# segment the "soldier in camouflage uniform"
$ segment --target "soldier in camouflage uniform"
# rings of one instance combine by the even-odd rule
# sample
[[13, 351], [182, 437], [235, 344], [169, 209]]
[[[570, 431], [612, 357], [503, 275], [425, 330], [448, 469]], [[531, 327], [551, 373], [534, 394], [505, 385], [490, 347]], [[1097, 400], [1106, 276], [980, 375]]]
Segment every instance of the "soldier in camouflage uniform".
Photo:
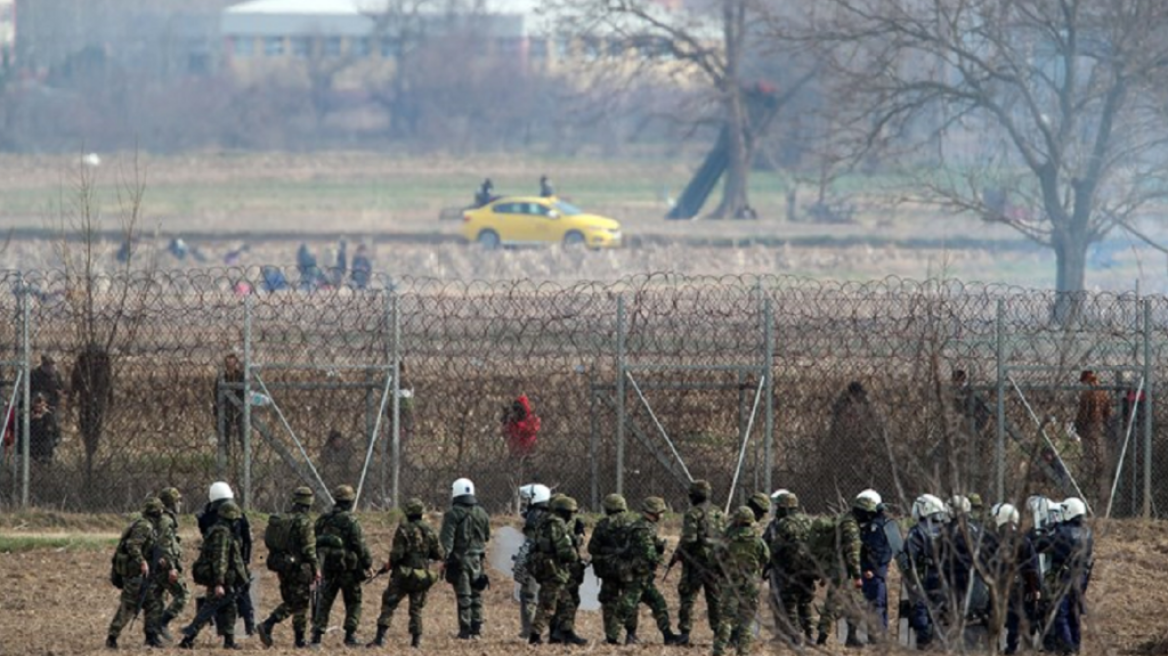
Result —
[[622, 580], [620, 574], [620, 560], [627, 557], [627, 529], [637, 517], [628, 511], [626, 500], [620, 494], [608, 494], [602, 504], [605, 515], [596, 525], [587, 546], [594, 572], [602, 582], [599, 597], [606, 640], [608, 644], [619, 644], [621, 626], [618, 613], [622, 594]]
[[235, 625], [237, 618], [237, 603], [221, 603], [221, 598], [234, 595], [241, 588], [248, 586], [250, 578], [242, 556], [242, 546], [234, 531], [234, 524], [242, 515], [240, 508], [231, 500], [218, 507], [217, 522], [208, 532], [201, 548], [201, 557], [206, 558], [210, 565], [211, 584], [207, 591], [207, 603], [218, 605], [215, 613], [197, 614], [195, 620], [183, 630], [184, 637], [179, 646], [183, 649], [193, 649], [195, 640], [202, 627], [214, 620], [219, 633], [223, 636], [223, 648], [228, 649], [239, 649], [234, 640]]
[[[532, 571], [540, 585], [538, 606], [532, 622], [528, 643], [535, 645], [542, 644], [541, 634], [562, 606], [572, 603], [568, 588], [572, 574], [572, 565], [579, 561], [579, 555], [574, 546], [569, 525], [578, 510], [578, 505], [572, 497], [556, 496], [550, 504], [551, 512], [544, 518], [537, 531], [535, 548], [529, 558]], [[587, 642], [575, 634], [574, 627], [570, 623], [566, 626], [560, 626], [559, 642], [581, 646]]]
[[360, 623], [363, 581], [372, 577], [372, 556], [364, 539], [360, 524], [352, 512], [356, 494], [350, 485], [341, 485], [333, 493], [335, 505], [332, 511], [318, 518], [315, 525], [318, 556], [321, 562], [322, 578], [319, 602], [313, 620], [312, 645], [319, 645], [327, 627], [332, 606], [336, 599], [338, 592], [342, 595], [345, 607], [344, 632], [344, 645], [355, 646], [362, 644], [356, 637], [355, 633]]
[[[569, 567], [569, 580], [566, 588], [568, 595], [568, 603], [559, 605], [551, 623], [550, 644], [559, 644], [566, 641], [562, 638], [575, 624], [575, 620], [580, 603], [580, 588], [583, 583], [586, 571], [591, 563], [583, 557], [582, 551], [586, 529], [583, 519], [577, 515], [566, 521], [573, 547], [579, 557]], [[552, 502], [557, 498], [553, 495]], [[567, 496], [561, 494], [557, 496]]]
[[771, 511], [772, 505], [770, 497], [764, 493], [760, 492], [755, 492], [749, 498], [746, 505], [752, 512], [754, 516], [756, 524], [764, 521]]
[[[281, 604], [274, 609], [267, 619], [257, 627], [260, 638], [266, 647], [271, 647], [273, 643], [271, 634], [275, 626], [291, 616], [294, 633], [294, 645], [298, 648], [306, 647], [306, 630], [313, 586], [319, 585], [322, 576], [316, 549], [316, 532], [309, 513], [315, 499], [314, 493], [310, 488], [303, 486], [294, 490], [292, 512], [283, 520], [289, 522], [290, 541], [288, 551], [280, 556], [283, 560], [277, 573], [280, 585]], [[275, 555], [269, 554], [269, 560]]]
[[162, 557], [166, 565], [154, 573], [155, 581], [153, 590], [160, 594], [160, 602], [165, 601], [161, 595], [170, 593], [171, 601], [158, 620], [159, 633], [167, 640], [171, 640], [167, 625], [183, 612], [189, 596], [189, 592], [181, 578], [182, 568], [182, 552], [181, 539], [178, 533], [178, 517], [182, 497], [180, 492], [174, 487], [169, 487], [160, 492], [159, 497], [164, 506], [164, 512], [159, 521], [159, 534]]
[[720, 602], [722, 615], [717, 630], [713, 647], [713, 656], [721, 656], [728, 644], [733, 644], [739, 655], [749, 654], [753, 635], [750, 627], [758, 611], [759, 585], [764, 568], [771, 558], [768, 548], [756, 531], [755, 512], [745, 505], [736, 510], [733, 516], [733, 523], [726, 531], [724, 544], [719, 548], [720, 557], [722, 594]]
[[[519, 556], [525, 560], [534, 542], [536, 531], [543, 518], [549, 511], [550, 489], [540, 484], [530, 484], [520, 488], [521, 498], [527, 499], [528, 505], [523, 515], [524, 519], [523, 533], [526, 541]], [[526, 640], [529, 635], [532, 618], [538, 602], [537, 596], [538, 584], [525, 566], [526, 562], [516, 561], [516, 580], [520, 585], [520, 611], [521, 627], [520, 638]]]
[[366, 646], [371, 647], [384, 647], [386, 633], [389, 629], [394, 611], [403, 599], [409, 598], [409, 628], [412, 648], [420, 648], [423, 625], [422, 612], [426, 604], [427, 592], [437, 579], [437, 575], [429, 569], [431, 561], [443, 561], [445, 556], [435, 530], [424, 521], [425, 505], [420, 499], [412, 498], [407, 501], [402, 508], [407, 520], [400, 523], [394, 537], [390, 557], [381, 571], [391, 572], [390, 581], [383, 595], [381, 611], [377, 623], [376, 637]]
[[[814, 554], [826, 579], [827, 591], [818, 626], [817, 645], [824, 645], [832, 631], [834, 622], [848, 613], [854, 613], [861, 605], [857, 593], [862, 587], [861, 551], [862, 547], [860, 527], [854, 511], [858, 505], [834, 518], [834, 538], [827, 551]], [[862, 642], [854, 632], [848, 631], [847, 646], [862, 646]]]
[[812, 605], [819, 576], [818, 567], [809, 550], [807, 543], [811, 528], [811, 519], [800, 511], [798, 498], [794, 493], [786, 492], [775, 501], [775, 519], [769, 530], [771, 563], [779, 591], [779, 598], [785, 614], [775, 623], [783, 629], [786, 636], [796, 646], [813, 639]]
[[720, 623], [719, 598], [715, 549], [725, 532], [723, 514], [708, 501], [712, 491], [710, 484], [703, 480], [696, 480], [690, 485], [689, 496], [692, 506], [684, 515], [682, 533], [674, 560], [681, 559], [682, 572], [678, 587], [680, 600], [678, 629], [680, 634], [680, 644], [687, 644], [693, 625], [693, 610], [698, 593], [704, 592], [711, 629], [716, 631]]
[[444, 515], [439, 538], [446, 560], [443, 566], [445, 580], [453, 586], [457, 601], [459, 628], [458, 639], [478, 639], [481, 635], [483, 620], [482, 593], [488, 584], [483, 562], [487, 543], [490, 539], [489, 515], [477, 502], [473, 481], [463, 478], [452, 483], [452, 506]]
[[[139, 600], [142, 595], [142, 586], [152, 585], [150, 563], [158, 554], [158, 527], [163, 511], [163, 504], [158, 498], [150, 498], [145, 503], [141, 515], [133, 520], [123, 533], [114, 556], [111, 571], [111, 582], [121, 587], [119, 607], [109, 626], [106, 643], [106, 648], [117, 649], [117, 640], [123, 628], [137, 616]], [[143, 610], [148, 618], [161, 616], [161, 599], [158, 595], [146, 593]], [[162, 647], [156, 626], [147, 620], [144, 624], [147, 646]]]
[[642, 512], [627, 529], [627, 549], [619, 561], [619, 568], [622, 584], [622, 594], [617, 613], [618, 625], [623, 624], [627, 632], [626, 644], [636, 644], [639, 605], [643, 603], [650, 608], [666, 645], [678, 645], [680, 638], [671, 629], [668, 607], [663, 596], [655, 585], [655, 571], [662, 561], [666, 546], [664, 540], [657, 535], [657, 525], [666, 509], [665, 501], [659, 497], [649, 497], [642, 503]]

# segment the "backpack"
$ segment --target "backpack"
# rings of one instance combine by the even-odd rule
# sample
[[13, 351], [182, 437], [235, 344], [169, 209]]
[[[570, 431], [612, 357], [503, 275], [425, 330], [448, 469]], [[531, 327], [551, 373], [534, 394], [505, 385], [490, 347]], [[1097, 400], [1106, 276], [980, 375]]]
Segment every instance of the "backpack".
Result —
[[230, 529], [222, 525], [215, 525], [207, 534], [201, 546], [199, 555], [192, 566], [192, 576], [195, 584], [202, 586], [211, 586], [215, 585], [215, 581], [213, 565], [210, 551], [208, 548], [212, 541], [212, 535], [217, 531], [222, 531], [230, 533]]
[[[124, 530], [115, 549], [114, 555], [111, 560], [110, 581], [112, 585], [118, 589], [122, 589], [124, 586], [126, 564], [128, 557], [126, 542], [139, 521], [149, 521], [142, 518], [137, 520]], [[154, 540], [158, 540], [157, 535]]]
[[278, 514], [274, 514], [269, 517], [269, 521], [264, 534], [264, 542], [269, 552], [266, 562], [268, 570], [275, 572], [280, 572], [287, 568], [291, 556], [295, 550], [295, 532], [296, 524], [294, 516], [282, 516]]
[[831, 571], [837, 558], [837, 523], [835, 517], [816, 517], [812, 519], [807, 539], [808, 550], [815, 559], [820, 567], [826, 571]]
[[356, 554], [350, 554], [346, 542], [342, 527], [338, 526], [336, 519], [340, 517], [340, 513], [334, 513], [321, 518], [316, 547], [322, 570], [334, 573], [356, 568]]

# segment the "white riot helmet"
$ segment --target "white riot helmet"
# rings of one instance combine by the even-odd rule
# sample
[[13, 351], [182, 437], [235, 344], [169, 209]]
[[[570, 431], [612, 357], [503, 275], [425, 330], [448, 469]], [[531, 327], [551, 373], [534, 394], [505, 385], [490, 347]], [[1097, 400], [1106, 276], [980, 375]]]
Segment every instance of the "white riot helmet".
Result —
[[882, 496], [876, 491], [870, 488], [862, 491], [857, 495], [856, 499], [870, 499], [876, 506], [880, 506], [882, 503]]
[[452, 485], [451, 495], [453, 499], [462, 496], [475, 494], [475, 490], [473, 482], [467, 478], [459, 478]]
[[770, 496], [772, 503], [776, 502], [782, 497], [791, 493], [787, 488], [780, 488], [782, 489], [775, 490]]
[[996, 527], [1000, 529], [1007, 524], [1014, 526], [1018, 525], [1020, 517], [1019, 513], [1016, 507], [1008, 503], [1000, 503], [994, 505], [990, 511]]
[[915, 520], [919, 522], [926, 520], [924, 519], [944, 520], [946, 511], [945, 505], [940, 498], [930, 494], [923, 494], [914, 501], [912, 508], [912, 514]]
[[544, 503], [549, 501], [551, 496], [550, 488], [541, 484], [530, 484], [519, 487], [520, 497], [529, 504]]
[[1068, 498], [1061, 503], [1061, 521], [1069, 521], [1085, 515], [1087, 511], [1085, 503], [1080, 498]]
[[951, 517], [956, 517], [968, 515], [972, 508], [971, 503], [967, 497], [963, 495], [953, 495], [946, 504], [946, 509]]
[[234, 499], [234, 494], [229, 484], [223, 481], [219, 481], [212, 484], [209, 489], [208, 496], [210, 502]]

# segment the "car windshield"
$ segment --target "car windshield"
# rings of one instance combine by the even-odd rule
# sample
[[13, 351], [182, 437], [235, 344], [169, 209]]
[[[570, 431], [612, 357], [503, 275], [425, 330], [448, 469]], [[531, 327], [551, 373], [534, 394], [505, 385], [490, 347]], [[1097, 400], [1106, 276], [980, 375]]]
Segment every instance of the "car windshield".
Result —
[[558, 201], [555, 203], [555, 207], [563, 216], [571, 216], [583, 214], [583, 210], [571, 204], [562, 201]]

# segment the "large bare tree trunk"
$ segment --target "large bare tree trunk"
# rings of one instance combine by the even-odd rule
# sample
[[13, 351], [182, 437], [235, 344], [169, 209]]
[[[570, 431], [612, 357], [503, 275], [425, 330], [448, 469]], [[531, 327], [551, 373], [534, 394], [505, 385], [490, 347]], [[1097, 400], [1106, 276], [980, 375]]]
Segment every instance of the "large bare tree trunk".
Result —
[[1091, 242], [1087, 234], [1067, 233], [1057, 233], [1053, 236], [1052, 244], [1056, 257], [1056, 291], [1058, 295], [1053, 312], [1053, 319], [1058, 323], [1062, 324], [1072, 320], [1077, 316], [1085, 286], [1085, 279], [1087, 255]]
[[726, 52], [726, 68], [721, 90], [725, 97], [726, 124], [730, 138], [730, 147], [721, 202], [716, 210], [712, 213], [711, 218], [735, 218], [749, 205], [747, 188], [750, 164], [750, 146], [747, 135], [749, 128], [748, 113], [743, 105], [744, 101], [740, 71], [745, 34], [745, 4], [739, 0], [723, 0], [723, 27]]

